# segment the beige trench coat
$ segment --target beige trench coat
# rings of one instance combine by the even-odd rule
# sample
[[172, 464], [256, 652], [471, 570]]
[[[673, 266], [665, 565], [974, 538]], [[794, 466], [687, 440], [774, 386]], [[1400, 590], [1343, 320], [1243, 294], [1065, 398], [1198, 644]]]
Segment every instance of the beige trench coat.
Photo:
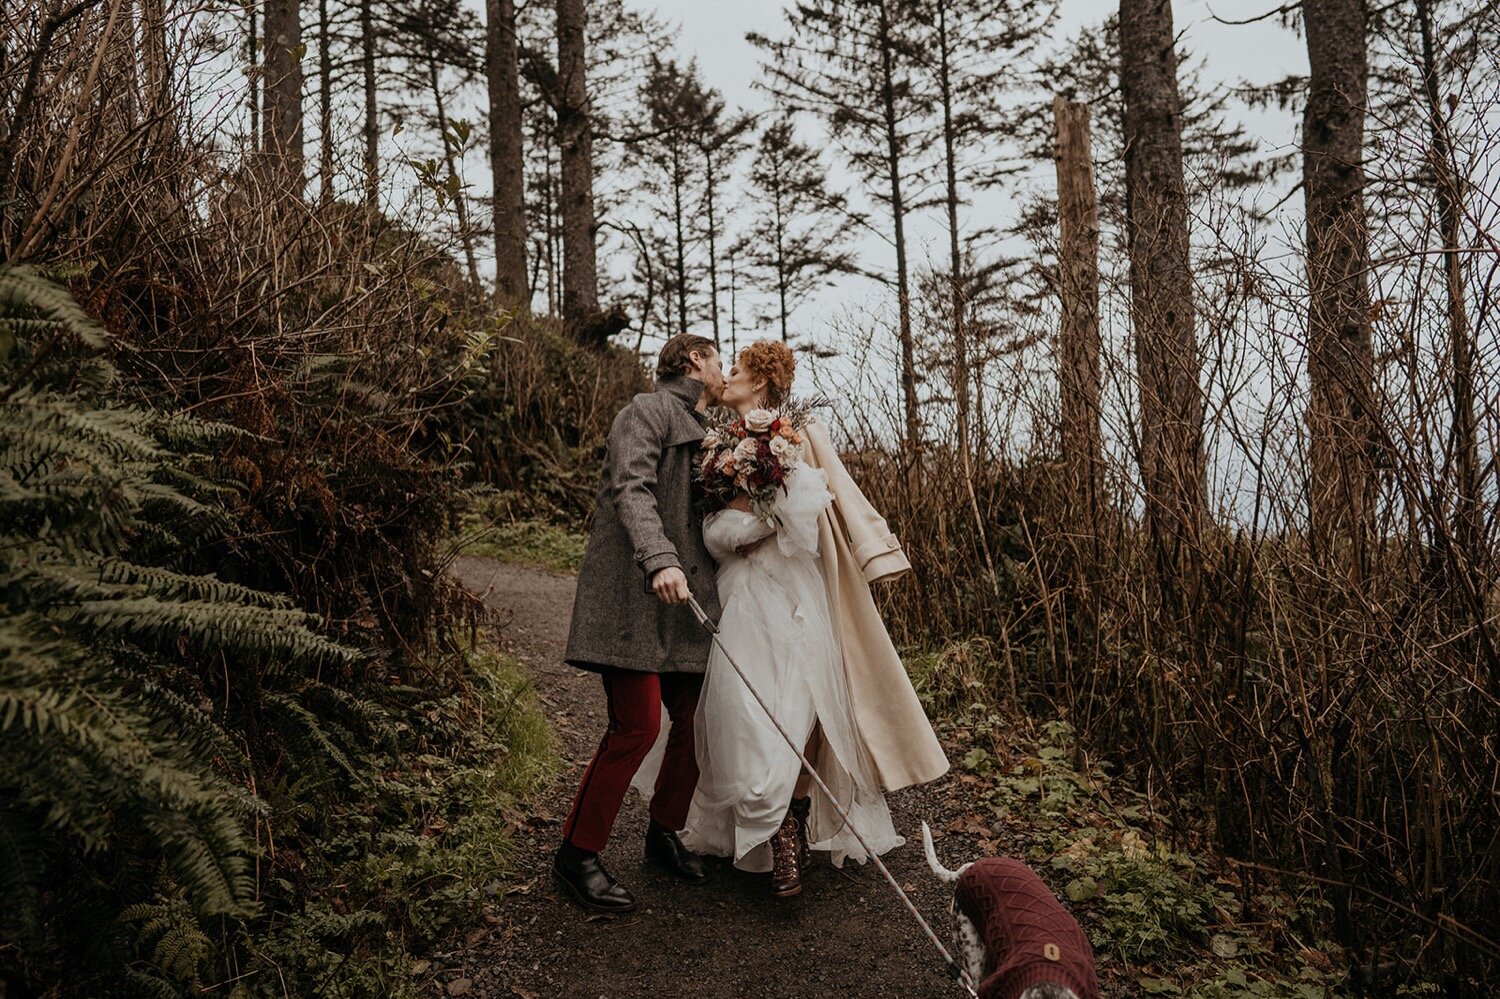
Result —
[[805, 462], [826, 472], [835, 503], [821, 515], [819, 550], [836, 631], [842, 644], [847, 682], [855, 717], [883, 785], [888, 791], [934, 780], [950, 767], [876, 607], [869, 584], [895, 579], [911, 569], [897, 539], [849, 475], [825, 427], [814, 421], [805, 429]]

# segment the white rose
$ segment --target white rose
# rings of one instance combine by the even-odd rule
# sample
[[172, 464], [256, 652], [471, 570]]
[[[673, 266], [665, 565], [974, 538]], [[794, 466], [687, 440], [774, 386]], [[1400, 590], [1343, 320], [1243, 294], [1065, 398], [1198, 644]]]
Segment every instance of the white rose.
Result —
[[748, 430], [759, 433], [769, 430], [771, 423], [776, 419], [776, 415], [772, 410], [758, 408], [748, 412], [745, 416], [745, 424]]
[[753, 439], [747, 438], [739, 442], [733, 453], [735, 459], [737, 463], [744, 463], [750, 461], [757, 453], [757, 442]]
[[770, 445], [771, 454], [784, 463], [795, 460], [797, 456], [797, 449], [786, 439], [778, 435], [772, 438]]

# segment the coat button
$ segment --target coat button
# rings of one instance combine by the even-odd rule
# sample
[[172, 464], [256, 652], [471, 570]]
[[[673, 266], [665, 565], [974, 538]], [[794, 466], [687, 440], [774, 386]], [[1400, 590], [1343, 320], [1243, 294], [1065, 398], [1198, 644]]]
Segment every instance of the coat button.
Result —
[[698, 566], [692, 566], [689, 570], [689, 575], [696, 575], [698, 570]]

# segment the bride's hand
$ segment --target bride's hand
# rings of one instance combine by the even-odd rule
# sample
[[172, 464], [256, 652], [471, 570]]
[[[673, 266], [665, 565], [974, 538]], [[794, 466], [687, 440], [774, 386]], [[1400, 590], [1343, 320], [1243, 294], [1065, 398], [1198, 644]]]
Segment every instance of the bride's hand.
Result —
[[752, 512], [752, 507], [750, 499], [748, 495], [744, 493], [737, 493], [734, 497], [728, 504], [728, 509], [736, 510], [748, 513]]

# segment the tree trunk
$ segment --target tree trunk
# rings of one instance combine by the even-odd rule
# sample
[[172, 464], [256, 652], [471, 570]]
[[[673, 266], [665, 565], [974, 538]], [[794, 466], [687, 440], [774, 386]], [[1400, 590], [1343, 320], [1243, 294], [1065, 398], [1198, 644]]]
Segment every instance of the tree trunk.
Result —
[[143, 70], [144, 99], [142, 103], [142, 110], [156, 136], [169, 136], [174, 129], [175, 104], [167, 44], [168, 0], [141, 0], [140, 10], [141, 30], [141, 59]]
[[376, 39], [373, 16], [373, 0], [360, 0], [359, 17], [361, 40], [361, 64], [363, 79], [364, 120], [363, 124], [365, 203], [368, 210], [375, 213], [379, 207], [379, 139], [378, 96], [376, 70]]
[[1089, 106], [1058, 97], [1053, 101], [1056, 132], [1055, 158], [1058, 188], [1059, 241], [1059, 284], [1062, 310], [1057, 352], [1061, 421], [1061, 454], [1067, 470], [1074, 534], [1092, 536], [1100, 514], [1102, 458], [1100, 392], [1099, 268], [1098, 263], [1099, 228], [1091, 151]]
[[261, 82], [263, 75], [261, 64], [262, 48], [259, 29], [260, 17], [255, 0], [246, 0], [245, 7], [247, 30], [246, 84], [250, 126], [249, 144], [252, 149], [263, 149], [261, 126]]
[[705, 201], [708, 244], [708, 262], [712, 337], [717, 344], [720, 337], [717, 260], [717, 213], [716, 209], [717, 179], [712, 151], [705, 150]]
[[304, 164], [302, 102], [303, 77], [301, 59], [304, 53], [300, 15], [300, 0], [266, 0], [265, 6], [264, 147], [281, 190], [295, 198], [302, 195]]
[[674, 223], [674, 271], [676, 279], [676, 295], [678, 310], [678, 333], [687, 332], [688, 328], [686, 294], [686, 275], [683, 191], [685, 179], [679, 150], [674, 141], [672, 152], [673, 219]]
[[730, 354], [731, 360], [737, 353], [737, 270], [734, 250], [731, 245], [728, 258], [729, 276], [730, 316], [729, 330], [730, 340]]
[[545, 211], [547, 222], [547, 277], [549, 313], [560, 316], [562, 308], [561, 269], [562, 265], [561, 228], [559, 205], [561, 194], [561, 180], [552, 171], [552, 156], [549, 148], [547, 166]]
[[1201, 362], [1196, 336], [1189, 244], [1188, 208], [1182, 156], [1180, 102], [1170, 0], [1120, 0], [1121, 87], [1123, 96], [1130, 280], [1141, 414], [1140, 440], [1146, 514], [1162, 585], [1161, 597], [1180, 612], [1196, 599], [1196, 544], [1206, 523], [1206, 474], [1202, 440], [1204, 405], [1199, 379]]
[[969, 441], [968, 348], [965, 326], [966, 306], [963, 278], [963, 266], [958, 221], [959, 197], [957, 175], [955, 127], [953, 117], [953, 98], [950, 65], [951, 56], [946, 25], [947, 3], [938, 4], [938, 81], [943, 123], [944, 164], [945, 168], [945, 203], [949, 232], [949, 282], [951, 321], [951, 335], [954, 348], [954, 386], [958, 436], [961, 447], [967, 455]]
[[592, 185], [592, 144], [589, 97], [586, 80], [585, 33], [586, 21], [585, 0], [556, 0], [559, 87], [557, 121], [561, 158], [562, 310], [565, 320], [574, 323], [598, 313], [596, 246], [596, 224]]
[[953, 91], [951, 71], [951, 53], [946, 21], [947, 3], [938, 4], [939, 90], [942, 109], [945, 174], [945, 197], [949, 230], [951, 337], [953, 348], [951, 384], [954, 389], [959, 456], [967, 498], [974, 523], [975, 533], [987, 570], [993, 594], [999, 596], [998, 581], [974, 484], [970, 422], [971, 417], [969, 391], [970, 371], [966, 322], [967, 307], [958, 219], [959, 197], [956, 154], [957, 139], [953, 111]]
[[920, 425], [916, 393], [915, 350], [911, 326], [909, 284], [904, 225], [905, 206], [901, 182], [901, 146], [895, 107], [894, 60], [892, 30], [889, 13], [889, 0], [880, 0], [877, 42], [880, 48], [881, 66], [881, 101], [887, 151], [887, 169], [893, 224], [893, 239], [897, 261], [898, 328], [901, 350], [901, 376], [906, 440], [912, 448], [920, 447]]
[[1442, 107], [1439, 65], [1434, 45], [1431, 0], [1415, 0], [1422, 43], [1422, 68], [1431, 142], [1429, 154], [1439, 212], [1448, 313], [1449, 351], [1453, 421], [1447, 459], [1448, 473], [1443, 479], [1452, 483], [1453, 513], [1453, 534], [1470, 573], [1480, 574], [1485, 547], [1474, 397], [1474, 348], [1464, 297], [1463, 259], [1459, 251], [1461, 243], [1461, 207], [1464, 196], [1462, 181], [1452, 159], [1447, 120]]
[[433, 93], [435, 115], [443, 150], [444, 162], [452, 185], [455, 213], [457, 218], [460, 244], [462, 248], [471, 285], [476, 288], [480, 285], [473, 231], [469, 223], [466, 200], [463, 189], [462, 179], [457, 169], [446, 109], [446, 103], [441, 87], [441, 74], [435, 51], [429, 50], [427, 54], [430, 85]]
[[778, 178], [778, 186], [774, 194], [775, 202], [774, 226], [776, 241], [775, 255], [778, 298], [779, 308], [778, 313], [781, 342], [787, 343], [789, 336], [789, 318], [788, 295], [789, 276], [786, 255], [786, 245], [787, 210], [782, 201], [783, 188], [780, 182], [783, 178]]
[[328, 0], [318, 0], [319, 22], [318, 44], [320, 157], [319, 166], [319, 202], [325, 209], [332, 205], [334, 176], [334, 145], [333, 134], [331, 24]]
[[1364, 0], [1308, 0], [1302, 6], [1311, 71], [1303, 127], [1303, 159], [1309, 293], [1308, 339], [1310, 452], [1309, 512], [1313, 551], [1326, 555], [1347, 548], [1356, 572], [1363, 574], [1365, 545], [1372, 529], [1376, 483], [1374, 462], [1373, 355], [1366, 274], [1370, 263], [1363, 203], [1363, 137], [1368, 67]]
[[487, 0], [486, 67], [489, 100], [490, 154], [493, 183], [493, 220], [496, 262], [496, 295], [502, 306], [526, 308], [530, 300], [526, 255], [527, 243], [525, 200], [522, 107], [519, 79], [515, 0]]

